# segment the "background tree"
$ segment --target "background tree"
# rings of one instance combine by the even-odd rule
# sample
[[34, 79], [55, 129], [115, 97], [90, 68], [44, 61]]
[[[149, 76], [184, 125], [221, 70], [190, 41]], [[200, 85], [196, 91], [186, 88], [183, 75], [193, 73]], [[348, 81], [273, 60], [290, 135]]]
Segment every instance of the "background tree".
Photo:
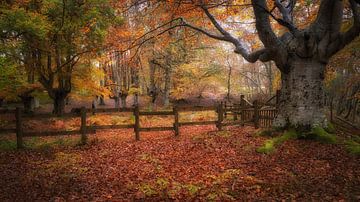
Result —
[[35, 71], [39, 81], [47, 91], [50, 97], [54, 102], [54, 113], [60, 115], [64, 112], [65, 103], [65, 99], [72, 90], [72, 74], [75, 67], [81, 56], [98, 50], [103, 42], [108, 27], [110, 22], [118, 22], [110, 3], [111, 2], [106, 0], [78, 1], [70, 1], [57, 0], [53, 1], [31, 1], [21, 2], [15, 5], [14, 3], [6, 4], [2, 7], [1, 19], [5, 22], [10, 18], [12, 20], [11, 24], [3, 24], [2, 29], [6, 32], [13, 33], [20, 38], [24, 48], [16, 54], [18, 58], [24, 59], [28, 67], [35, 67]]
[[[341, 1], [325, 0], [313, 2], [303, 1], [296, 2], [291, 0], [266, 2], [265, 0], [239, 1], [205, 1], [201, 0], [192, 2], [173, 1], [162, 4], [174, 4], [171, 14], [179, 16], [176, 26], [171, 19], [165, 28], [182, 26], [187, 27], [202, 33], [214, 39], [232, 43], [235, 48], [235, 52], [243, 56], [247, 61], [252, 63], [259, 60], [263, 62], [273, 61], [281, 72], [281, 97], [280, 106], [281, 110], [278, 114], [274, 123], [277, 126], [292, 126], [308, 129], [314, 125], [327, 126], [324, 110], [324, 89], [323, 84], [325, 67], [331, 57], [348, 44], [359, 35], [360, 27], [359, 7], [358, 2], [351, 0], [347, 2]], [[237, 20], [243, 17], [245, 24], [251, 19], [255, 19], [255, 25], [258, 36], [263, 45], [253, 52], [249, 47], [251, 44], [237, 37], [233, 30], [226, 26], [225, 20]], [[352, 26], [342, 32], [341, 28], [344, 16], [346, 21], [351, 21]], [[199, 21], [199, 17], [194, 17], [194, 13], [207, 17], [207, 21]], [[207, 29], [209, 24], [213, 25], [214, 31]], [[164, 25], [157, 27], [163, 30]], [[145, 36], [140, 40], [146, 40]], [[185, 14], [181, 14], [186, 9]], [[243, 24], [240, 28], [244, 29]]]

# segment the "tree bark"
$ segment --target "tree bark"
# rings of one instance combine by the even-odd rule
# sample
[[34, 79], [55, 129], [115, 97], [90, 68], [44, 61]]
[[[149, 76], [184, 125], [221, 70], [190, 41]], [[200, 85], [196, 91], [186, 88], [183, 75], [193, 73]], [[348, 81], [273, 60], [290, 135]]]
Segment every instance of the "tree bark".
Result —
[[169, 104], [170, 93], [171, 81], [171, 66], [167, 66], [165, 69], [165, 83], [164, 92], [165, 90], [164, 95], [164, 106], [166, 106], [166, 108]]
[[24, 112], [27, 113], [29, 113], [34, 112], [35, 106], [35, 101], [34, 97], [27, 95], [25, 96], [21, 96], [21, 99], [23, 103], [24, 108]]
[[65, 94], [61, 93], [56, 93], [56, 94], [53, 100], [54, 100], [53, 107], [54, 107], [53, 110], [53, 114], [55, 114], [59, 116], [62, 116], [65, 112], [66, 96]]
[[327, 127], [327, 122], [324, 110], [324, 93], [323, 84], [325, 64], [319, 62], [311, 59], [296, 59], [291, 63], [289, 72], [282, 74], [282, 84], [279, 109], [279, 113], [274, 121], [274, 126], [279, 127], [293, 127], [310, 128], [316, 126]]
[[99, 98], [99, 105], [103, 106], [107, 105], [105, 103], [104, 97], [102, 94]]
[[126, 103], [127, 95], [121, 95], [120, 100], [121, 98], [121, 108], [126, 108], [127, 103], [126, 105]]
[[114, 99], [114, 108], [119, 108], [120, 104], [119, 101], [119, 97], [115, 96], [117, 97], [112, 98]]

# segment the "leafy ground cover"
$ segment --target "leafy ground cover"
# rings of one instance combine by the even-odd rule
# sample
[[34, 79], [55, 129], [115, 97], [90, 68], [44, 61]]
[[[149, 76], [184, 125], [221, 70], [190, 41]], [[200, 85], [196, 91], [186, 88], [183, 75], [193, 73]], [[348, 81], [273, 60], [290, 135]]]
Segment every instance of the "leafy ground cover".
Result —
[[255, 135], [256, 131], [252, 127], [232, 128], [219, 132], [212, 126], [181, 127], [181, 137], [175, 138], [171, 132], [161, 132], [141, 133], [141, 141], [135, 143], [132, 130], [118, 130], [99, 132], [91, 138], [87, 146], [76, 146], [77, 137], [34, 139], [27, 139], [28, 149], [18, 151], [9, 149], [0, 151], [0, 201], [31, 201], [36, 200], [51, 201], [132, 201], [137, 200], [154, 201], [177, 200], [221, 200], [225, 201], [238, 200], [298, 200], [302, 201], [315, 200], [327, 201], [340, 200], [356, 201], [360, 199], [360, 157], [349, 153], [343, 145], [335, 144], [323, 144], [317, 141], [289, 139], [278, 146], [275, 152], [265, 155], [256, 151], [268, 138]]

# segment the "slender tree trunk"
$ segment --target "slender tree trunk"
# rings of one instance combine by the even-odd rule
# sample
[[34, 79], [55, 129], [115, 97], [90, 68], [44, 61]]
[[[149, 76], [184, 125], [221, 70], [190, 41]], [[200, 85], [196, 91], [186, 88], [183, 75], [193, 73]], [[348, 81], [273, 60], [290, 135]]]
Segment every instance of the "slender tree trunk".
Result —
[[117, 97], [112, 98], [114, 99], [114, 104], [115, 102], [114, 107], [115, 108], [119, 108], [120, 104], [119, 101], [119, 97], [115, 96]]
[[126, 108], [126, 104], [127, 106], [126, 102], [127, 96], [122, 96], [120, 97], [121, 101], [121, 108]]
[[164, 98], [164, 105], [167, 106], [169, 105], [170, 90], [171, 86], [171, 66], [167, 66], [165, 69], [165, 83], [164, 92], [165, 90], [164, 95], [165, 93]]
[[282, 73], [282, 84], [280, 101], [279, 112], [274, 122], [274, 126], [285, 127], [294, 126], [292, 127], [310, 128], [316, 126], [326, 127], [327, 123], [326, 117], [324, 111], [324, 93], [323, 84], [325, 64], [308, 59], [309, 60], [301, 60], [299, 59], [292, 62], [290, 72], [286, 73]]
[[99, 105], [103, 106], [106, 105], [105, 102], [104, 97], [102, 94], [99, 98]]
[[229, 65], [228, 77], [227, 82], [227, 97], [226, 95], [227, 100], [230, 100], [231, 86], [231, 81], [232, 67], [233, 66]]

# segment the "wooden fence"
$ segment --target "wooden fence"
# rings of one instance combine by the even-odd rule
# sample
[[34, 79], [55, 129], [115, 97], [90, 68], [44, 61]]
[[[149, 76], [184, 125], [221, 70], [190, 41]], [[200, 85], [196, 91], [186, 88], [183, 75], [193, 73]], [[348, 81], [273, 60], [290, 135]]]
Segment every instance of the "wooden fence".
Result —
[[[17, 108], [14, 110], [4, 110], [0, 111], [0, 114], [11, 113], [15, 114], [16, 122], [16, 128], [12, 129], [0, 129], [0, 134], [9, 133], [16, 133], [17, 145], [18, 149], [23, 147], [23, 137], [42, 136], [49, 136], [66, 135], [81, 134], [81, 144], [86, 144], [88, 134], [95, 134], [96, 130], [117, 129], [134, 129], [135, 140], [140, 140], [140, 132], [155, 131], [174, 131], [175, 136], [180, 136], [179, 128], [183, 126], [198, 125], [216, 125], [217, 129], [221, 130], [226, 126], [239, 125], [243, 126], [247, 124], [253, 125], [255, 128], [264, 127], [270, 127], [277, 111], [277, 109], [267, 104], [260, 105], [257, 100], [251, 103], [244, 99], [242, 95], [240, 104], [230, 104], [222, 102], [215, 106], [206, 107], [202, 106], [180, 107], [174, 106], [171, 111], [156, 111], [150, 112], [144, 111], [140, 111], [139, 107], [129, 108], [106, 108], [86, 109], [85, 107], [72, 109], [70, 113], [63, 114], [63, 117], [79, 117], [81, 120], [81, 124], [79, 130], [65, 131], [51, 131], [29, 132], [23, 131], [22, 123], [24, 119], [44, 119], [53, 117], [57, 117], [52, 114], [22, 114], [21, 108]], [[134, 124], [110, 125], [97, 125], [87, 126], [86, 124], [87, 114], [110, 113], [120, 113], [123, 112], [132, 112], [135, 118]], [[172, 127], [140, 127], [140, 116], [174, 116], [174, 122]], [[217, 114], [217, 121], [205, 121], [179, 122], [180, 112], [194, 112], [197, 111], [215, 111]], [[233, 119], [229, 119], [230, 115], [232, 115]]]

